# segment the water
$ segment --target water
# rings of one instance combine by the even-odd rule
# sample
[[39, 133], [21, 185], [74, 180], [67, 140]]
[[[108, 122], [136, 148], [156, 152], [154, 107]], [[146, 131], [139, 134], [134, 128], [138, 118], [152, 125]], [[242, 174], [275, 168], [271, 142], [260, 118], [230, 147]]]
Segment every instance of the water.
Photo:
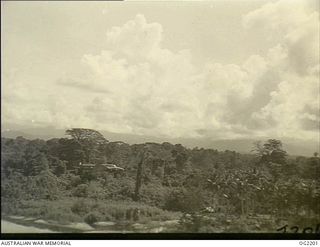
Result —
[[13, 223], [5, 220], [1, 220], [1, 233], [55, 233], [57, 232], [47, 229], [39, 228], [32, 226], [26, 226]]
[[90, 226], [85, 223], [72, 223], [64, 225], [59, 224], [45, 221], [41, 219], [28, 218], [22, 217], [12, 216], [8, 216], [1, 220], [1, 225], [2, 233], [85, 233], [119, 233], [142, 232], [149, 232], [151, 233], [166, 232], [173, 227], [177, 225], [177, 220], [165, 221], [152, 221], [143, 224], [139, 223], [126, 223], [122, 222], [117, 223], [113, 222], [101, 222], [94, 227]]

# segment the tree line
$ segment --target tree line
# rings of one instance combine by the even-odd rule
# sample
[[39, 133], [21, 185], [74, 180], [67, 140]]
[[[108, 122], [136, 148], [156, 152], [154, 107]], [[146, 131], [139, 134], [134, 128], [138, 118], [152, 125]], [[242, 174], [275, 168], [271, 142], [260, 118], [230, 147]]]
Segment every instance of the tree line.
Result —
[[[15, 139], [2, 138], [1, 157], [1, 194], [3, 202], [21, 207], [21, 201], [41, 199], [51, 201], [76, 198], [90, 198], [94, 200], [119, 201], [134, 202], [172, 212], [184, 213], [185, 226], [192, 222], [192, 229], [198, 224], [196, 231], [205, 226], [215, 225], [216, 223], [201, 222], [210, 211], [212, 215], [225, 215], [237, 217], [246, 217], [254, 215], [269, 215], [275, 218], [297, 218], [297, 214], [303, 220], [319, 219], [319, 172], [320, 160], [317, 153], [310, 157], [292, 157], [286, 153], [280, 140], [272, 139], [254, 143], [252, 154], [241, 154], [231, 150], [219, 151], [214, 149], [194, 148], [186, 148], [179, 144], [161, 143], [127, 144], [123, 142], [110, 142], [96, 130], [75, 128], [66, 130], [67, 138], [54, 138], [47, 141], [36, 139], [31, 141], [19, 136]], [[95, 164], [112, 163], [124, 168], [125, 172], [118, 176], [107, 171], [95, 172], [81, 171], [79, 163], [90, 163]], [[185, 215], [192, 216], [194, 221], [186, 220]]]

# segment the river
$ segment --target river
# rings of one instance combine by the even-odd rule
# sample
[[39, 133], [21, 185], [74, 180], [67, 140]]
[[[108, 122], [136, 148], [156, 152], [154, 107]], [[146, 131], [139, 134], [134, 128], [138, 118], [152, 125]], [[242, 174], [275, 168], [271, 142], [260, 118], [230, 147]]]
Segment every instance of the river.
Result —
[[38, 228], [31, 226], [26, 226], [13, 223], [5, 220], [1, 220], [1, 232], [4, 233], [56, 233], [53, 231], [48, 229]]

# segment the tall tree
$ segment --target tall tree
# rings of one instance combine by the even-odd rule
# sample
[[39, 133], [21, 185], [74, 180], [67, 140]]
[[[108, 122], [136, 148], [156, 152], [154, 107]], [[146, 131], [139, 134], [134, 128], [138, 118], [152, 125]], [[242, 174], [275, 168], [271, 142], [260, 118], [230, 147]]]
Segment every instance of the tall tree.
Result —
[[27, 176], [34, 176], [39, 174], [44, 171], [48, 171], [49, 170], [49, 166], [48, 161], [44, 153], [42, 153], [36, 150], [28, 149], [26, 151], [25, 159], [26, 161], [24, 169], [24, 175]]
[[152, 156], [152, 154], [146, 149], [142, 149], [138, 155], [138, 164], [136, 178], [135, 190], [133, 198], [135, 202], [140, 200], [140, 191], [142, 183], [143, 173], [143, 171], [145, 164], [149, 162]]
[[93, 162], [96, 158], [97, 155], [99, 155], [99, 146], [106, 144], [108, 142], [101, 133], [97, 131], [92, 129], [77, 128], [74, 128], [66, 130], [66, 135], [68, 135], [80, 145], [82, 150], [84, 154], [85, 159], [84, 162]]
[[83, 144], [86, 142], [93, 142], [99, 144], [103, 144], [107, 142], [108, 142], [101, 133], [97, 131], [92, 129], [78, 128], [74, 128], [66, 130], [66, 135], [68, 135], [70, 136], [78, 142], [82, 144]]
[[282, 146], [282, 142], [279, 140], [274, 139], [270, 139], [263, 143], [263, 144], [259, 141], [254, 143], [254, 148], [252, 151], [256, 152], [256, 154], [260, 157], [260, 161], [263, 162], [271, 162], [280, 164], [284, 164], [286, 161], [287, 152], [283, 150]]

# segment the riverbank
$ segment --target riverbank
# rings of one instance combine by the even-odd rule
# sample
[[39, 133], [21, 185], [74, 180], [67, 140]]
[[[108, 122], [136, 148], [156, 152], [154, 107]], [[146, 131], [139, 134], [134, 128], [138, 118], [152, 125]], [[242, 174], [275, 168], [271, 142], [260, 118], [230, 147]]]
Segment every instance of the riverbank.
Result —
[[179, 224], [179, 220], [157, 221], [152, 221], [145, 223], [136, 223], [114, 222], [110, 221], [102, 222], [98, 222], [92, 225], [80, 222], [69, 223], [67, 224], [63, 224], [53, 221], [47, 221], [42, 219], [29, 217], [19, 216], [2, 216], [1, 223], [1, 228], [2, 233], [127, 233], [138, 232], [151, 233], [170, 232], [174, 232], [176, 228]]
[[19, 225], [5, 220], [1, 220], [1, 233], [57, 233], [57, 232], [47, 229], [35, 228], [37, 227], [29, 226]]

